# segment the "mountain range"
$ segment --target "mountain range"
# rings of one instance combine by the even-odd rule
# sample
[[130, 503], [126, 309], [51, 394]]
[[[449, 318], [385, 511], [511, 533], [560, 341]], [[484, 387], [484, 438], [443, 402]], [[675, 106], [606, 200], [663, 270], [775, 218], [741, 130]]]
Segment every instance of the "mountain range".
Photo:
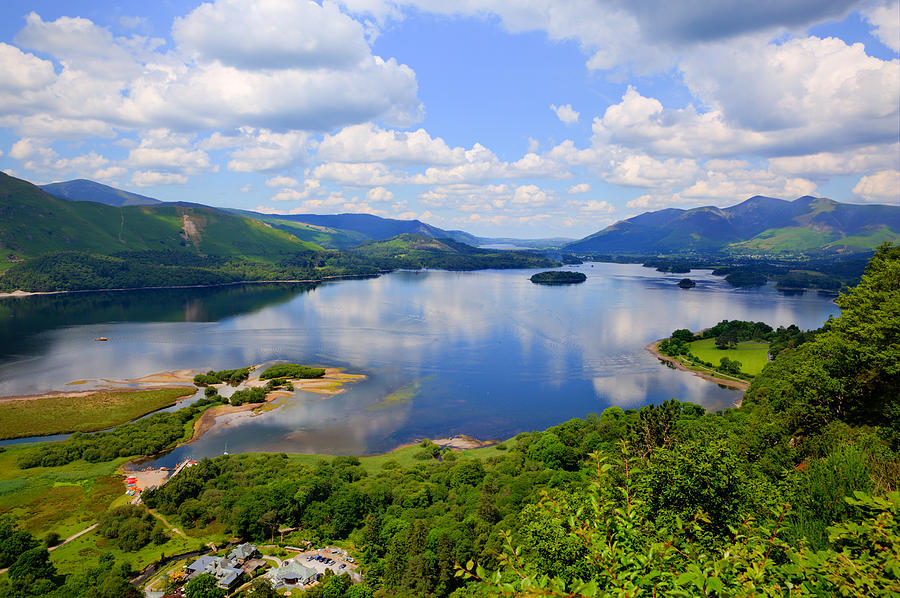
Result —
[[[405, 234], [450, 240], [472, 246], [497, 245], [559, 250], [582, 255], [706, 255], [776, 257], [840, 254], [870, 251], [885, 241], [900, 242], [900, 206], [847, 204], [824, 198], [805, 196], [792, 201], [756, 195], [734, 206], [722, 208], [708, 206], [691, 209], [663, 209], [625, 219], [577, 241], [555, 238], [527, 240], [479, 237], [464, 231], [442, 229], [418, 220], [402, 220], [350, 213], [331, 215], [306, 214], [278, 215], [235, 209], [223, 209], [183, 202], [166, 202], [81, 179], [36, 187], [3, 174], [0, 180], [0, 198], [11, 197], [8, 187], [17, 185], [16, 197], [36, 199], [39, 190], [47, 192], [41, 201], [55, 207], [20, 225], [30, 230], [24, 234], [0, 215], [0, 244], [7, 248], [18, 247], [25, 256], [56, 249], [155, 249], [194, 244], [198, 251], [221, 254], [256, 255], [289, 251], [295, 248], [344, 250]], [[124, 212], [109, 212], [96, 204], [121, 208]], [[50, 199], [71, 201], [53, 204]], [[197, 230], [193, 238], [187, 231]]]
[[792, 201], [762, 196], [755, 196], [728, 208], [701, 207], [688, 210], [671, 208], [642, 214], [616, 223], [579, 241], [567, 245], [562, 249], [580, 254], [641, 255], [696, 253], [763, 256], [822, 253], [847, 253], [872, 250], [884, 241], [900, 242], [900, 206], [844, 204], [830, 199], [805, 196]]

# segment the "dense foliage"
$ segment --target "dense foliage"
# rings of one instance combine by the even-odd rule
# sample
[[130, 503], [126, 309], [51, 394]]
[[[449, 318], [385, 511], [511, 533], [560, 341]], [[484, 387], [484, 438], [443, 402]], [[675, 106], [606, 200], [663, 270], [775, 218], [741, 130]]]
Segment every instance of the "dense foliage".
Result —
[[252, 367], [248, 366], [243, 368], [217, 371], [210, 370], [204, 374], [199, 374], [194, 377], [194, 383], [199, 386], [204, 386], [212, 384], [226, 383], [235, 386], [248, 379]]
[[547, 271], [531, 275], [530, 282], [538, 284], [567, 284], [580, 283], [586, 281], [586, 275], [580, 272], [564, 271]]
[[222, 399], [215, 397], [209, 399], [201, 399], [189, 406], [173, 412], [163, 412], [154, 414], [131, 423], [125, 424], [108, 431], [87, 434], [75, 433], [63, 441], [43, 444], [31, 451], [23, 453], [16, 463], [20, 468], [51, 467], [62, 465], [80, 459], [90, 462], [99, 462], [110, 461], [120, 457], [147, 455], [153, 455], [173, 446], [185, 437], [185, 424], [194, 419], [205, 407], [221, 403]]
[[99, 534], [106, 538], [112, 539], [117, 546], [127, 552], [134, 552], [145, 546], [152, 541], [157, 544], [164, 544], [167, 540], [163, 527], [152, 515], [145, 510], [135, 505], [125, 505], [111, 510], [103, 514], [99, 522]]
[[881, 426], [882, 432], [895, 447], [900, 445], [900, 316], [900, 246], [884, 245], [872, 258], [859, 285], [836, 300], [842, 311], [841, 316], [829, 321], [824, 331], [812, 340], [794, 349], [783, 351], [777, 360], [754, 381], [746, 396], [747, 403], [766, 405], [786, 418], [787, 423], [798, 433], [815, 434], [830, 422], [839, 419], [857, 424]]
[[299, 379], [318, 378], [324, 376], [325, 372], [324, 368], [319, 368], [288, 363], [290, 364], [278, 364], [271, 366], [260, 374], [260, 378], [266, 380], [278, 378], [288, 378]]
[[50, 560], [47, 548], [39, 547], [37, 540], [28, 532], [19, 528], [13, 518], [4, 514], [0, 519], [0, 560], [3, 567], [9, 567], [6, 575], [0, 577], [0, 598], [48, 597], [53, 598], [140, 598], [144, 594], [128, 582], [131, 572], [127, 564], [116, 565], [114, 559], [108, 554], [101, 556], [97, 566], [66, 578], [58, 574]]
[[338, 277], [370, 276], [400, 268], [414, 269], [431, 268], [454, 270], [475, 270], [489, 268], [524, 268], [553, 266], [556, 262], [529, 252], [479, 249], [447, 239], [439, 241], [415, 235], [402, 235], [396, 238], [345, 251], [308, 249], [298, 246], [295, 251], [260, 257], [233, 255], [200, 254], [188, 248], [180, 249], [127, 251], [110, 254], [98, 254], [75, 251], [50, 252], [13, 265], [0, 280], [0, 290], [55, 291], [63, 290], [126, 289], [226, 284], [241, 281], [316, 281]]

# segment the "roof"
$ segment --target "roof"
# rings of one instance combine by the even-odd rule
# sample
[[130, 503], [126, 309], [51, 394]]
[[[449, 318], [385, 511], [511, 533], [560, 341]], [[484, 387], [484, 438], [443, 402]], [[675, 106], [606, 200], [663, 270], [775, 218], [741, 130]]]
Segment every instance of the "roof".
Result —
[[216, 557], [208, 555], [203, 555], [186, 567], [188, 569], [197, 572], [202, 572], [209, 567], [214, 566], [217, 561], [221, 559], [221, 557]]
[[243, 560], [250, 558], [257, 550], [256, 546], [249, 543], [244, 543], [235, 547], [228, 555], [228, 559], [232, 560], [236, 559]]
[[277, 569], [273, 570], [272, 575], [273, 580], [277, 582], [284, 580], [286, 578], [298, 578], [303, 583], [310, 579], [314, 579], [317, 574], [315, 570], [305, 566], [293, 560], [288, 560], [282, 566]]

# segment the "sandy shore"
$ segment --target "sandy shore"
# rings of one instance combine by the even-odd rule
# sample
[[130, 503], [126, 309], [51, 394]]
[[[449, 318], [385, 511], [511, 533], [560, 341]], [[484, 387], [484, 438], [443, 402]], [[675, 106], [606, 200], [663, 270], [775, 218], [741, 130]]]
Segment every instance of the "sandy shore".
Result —
[[434, 439], [433, 443], [444, 448], [452, 449], [457, 451], [492, 446], [502, 441], [494, 440], [482, 441], [467, 435], [455, 435], [448, 438]]
[[[735, 389], [746, 391], [750, 383], [742, 380], [728, 379], [719, 377], [689, 368], [677, 360], [663, 354], [659, 352], [658, 347], [659, 343], [666, 339], [661, 339], [647, 345], [645, 349], [659, 359], [667, 363], [680, 370], [686, 371], [706, 380]], [[737, 404], [740, 405], [740, 399]]]
[[[87, 379], [71, 381], [63, 384], [63, 386], [90, 386], [86, 388], [75, 390], [54, 390], [35, 394], [0, 397], [0, 402], [29, 400], [66, 397], [83, 397], [98, 392], [123, 392], [157, 390], [177, 387], [192, 386], [194, 374], [202, 373], [198, 370], [179, 369], [152, 374], [132, 379]], [[190, 397], [188, 396], [181, 398], [178, 402]]]

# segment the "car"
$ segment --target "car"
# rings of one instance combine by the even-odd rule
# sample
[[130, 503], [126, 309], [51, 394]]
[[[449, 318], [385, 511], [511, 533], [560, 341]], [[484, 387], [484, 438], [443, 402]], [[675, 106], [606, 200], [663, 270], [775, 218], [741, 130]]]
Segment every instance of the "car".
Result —
[[340, 554], [340, 549], [332, 549], [331, 552], [333, 554]]
[[347, 559], [346, 560], [351, 563], [355, 562], [353, 558], [349, 556], [345, 558]]
[[339, 568], [342, 569], [346, 568], [346, 563], [342, 563]]

